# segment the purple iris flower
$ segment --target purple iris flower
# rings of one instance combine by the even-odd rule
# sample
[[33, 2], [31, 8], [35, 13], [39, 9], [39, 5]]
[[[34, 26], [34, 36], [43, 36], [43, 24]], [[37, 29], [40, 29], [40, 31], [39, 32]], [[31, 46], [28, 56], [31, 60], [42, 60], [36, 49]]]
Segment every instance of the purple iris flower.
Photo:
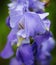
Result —
[[[42, 34], [46, 31], [43, 21], [42, 21], [40, 16], [36, 13], [32, 12], [28, 12], [28, 11], [24, 13], [22, 12], [25, 11], [24, 8], [24, 6], [20, 4], [18, 6], [18, 3], [14, 2], [8, 5], [9, 7], [9, 14], [10, 14], [8, 18], [7, 19], [6, 23], [8, 24], [6, 25], [10, 25], [8, 26], [12, 28], [12, 29], [7, 39], [8, 39], [7, 44], [5, 47], [6, 48], [2, 51], [1, 56], [4, 58], [7, 58], [13, 55], [13, 53], [12, 49], [10, 49], [12, 50], [8, 49], [12, 47], [13, 44], [11, 44], [17, 42], [17, 34], [20, 29], [19, 28], [19, 24], [23, 24], [23, 29], [20, 33], [20, 36], [24, 35], [23, 32], [25, 33], [26, 37], [33, 36], [39, 33], [40, 34]], [[9, 55], [8, 56], [6, 52], [8, 52]], [[11, 52], [11, 53], [7, 51], [10, 50]], [[45, 15], [45, 17], [46, 17], [46, 16]], [[36, 30], [36, 28], [37, 28], [37, 29]], [[8, 47], [8, 46], [9, 46], [10, 47]], [[4, 54], [5, 54], [5, 55], [4, 56]], [[10, 54], [11, 54], [11, 55], [10, 56]], [[7, 56], [8, 57], [6, 57], [6, 56]]]
[[[28, 11], [25, 11], [25, 9], [28, 10], [28, 8], [25, 8], [25, 6], [21, 4], [18, 4], [17, 2], [13, 2], [7, 6], [9, 6], [9, 15], [10, 15], [10, 26], [12, 29], [13, 27], [18, 26], [19, 22], [22, 18], [29, 14], [29, 13], [25, 15], [25, 13], [24, 12], [28, 12]], [[39, 23], [43, 25], [41, 27], [44, 27], [45, 28], [44, 24], [43, 23]], [[31, 14], [31, 12], [30, 12], [31, 15], [34, 15], [34, 14]], [[23, 2], [19, 0], [20, 2]], [[24, 1], [24, 0], [23, 0]], [[27, 5], [27, 4], [26, 4]], [[36, 15], [36, 14], [35, 15]], [[45, 15], [44, 15], [45, 16]], [[37, 17], [37, 16], [36, 16]], [[41, 18], [41, 17], [40, 17]], [[39, 27], [38, 27], [39, 28]]]
[[[50, 32], [50, 22], [48, 18], [47, 20], [47, 15], [48, 17], [49, 13], [44, 13], [43, 11], [45, 3], [41, 2], [38, 0], [15, 0], [17, 1], [13, 0], [12, 1], [12, 3], [8, 4], [9, 10], [9, 15], [6, 21], [6, 24], [11, 28], [11, 32], [9, 34], [7, 38], [7, 43], [4, 49], [1, 53], [2, 54], [0, 54], [2, 58], [6, 59], [9, 58], [14, 55], [14, 52], [12, 48], [13, 45], [18, 43], [18, 38], [22, 37], [23, 38], [25, 39], [23, 40], [21, 45], [20, 46], [19, 48], [18, 46], [16, 53], [16, 57], [12, 59], [11, 58], [10, 65], [49, 65], [51, 58], [50, 50], [51, 51], [53, 49], [54, 45], [54, 41], [52, 37], [52, 34]], [[31, 36], [34, 41], [31, 46], [30, 42], [30, 38]], [[33, 12], [31, 11], [30, 10], [31, 7], [33, 10]]]
[[[41, 21], [40, 17], [36, 13], [32, 13], [33, 12], [25, 13], [25, 14], [22, 21], [20, 21], [21, 24], [21, 22], [24, 23], [25, 26], [25, 29], [23, 28], [23, 30], [21, 32], [19, 28], [19, 25], [17, 25], [17, 26], [15, 25], [15, 27], [13, 28], [12, 29], [7, 39], [8, 39], [8, 44], [10, 44], [10, 46], [9, 45], [6, 45], [5, 49], [3, 50], [3, 52], [1, 53], [2, 57], [7, 58], [13, 55], [12, 55], [9, 56], [9, 55], [7, 56], [7, 53], [6, 53], [8, 50], [10, 50], [10, 49], [7, 49], [12, 46], [12, 43], [14, 43], [17, 42], [17, 33], [18, 33], [18, 31], [20, 31], [20, 36], [21, 36], [25, 34], [27, 39], [29, 36], [33, 36], [39, 33], [43, 34], [46, 31], [43, 25], [43, 23]], [[31, 21], [33, 22], [30, 24]], [[36, 27], [38, 28], [36, 29]], [[11, 53], [9, 52], [11, 54]], [[4, 54], [6, 54], [4, 55]], [[10, 42], [10, 43], [9, 42]], [[9, 46], [9, 47], [8, 47]], [[6, 55], [6, 56], [5, 56]], [[7, 57], [6, 56], [7, 56]]]

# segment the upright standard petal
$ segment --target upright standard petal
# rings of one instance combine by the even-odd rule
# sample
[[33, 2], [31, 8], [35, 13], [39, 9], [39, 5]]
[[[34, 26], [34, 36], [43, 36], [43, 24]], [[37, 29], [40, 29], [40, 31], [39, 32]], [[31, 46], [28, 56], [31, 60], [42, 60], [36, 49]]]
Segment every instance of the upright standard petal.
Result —
[[[23, 30], [24, 30], [26, 36], [29, 37], [29, 36], [33, 36], [37, 34], [42, 34], [45, 33], [46, 29], [45, 26], [43, 22], [37, 13], [34, 13], [34, 12], [26, 12], [22, 17], [19, 22], [17, 22], [17, 24], [14, 26], [19, 28], [20, 27], [20, 28], [23, 27]], [[15, 22], [13, 22], [13, 24], [15, 24]], [[20, 26], [22, 26], [20, 27]], [[18, 30], [19, 31], [19, 29]], [[12, 23], [12, 22], [11, 22]], [[20, 25], [19, 25], [20, 24]]]
[[37, 14], [33, 12], [27, 12], [25, 15], [25, 29], [28, 36], [33, 36], [37, 34], [41, 34], [45, 33], [46, 30], [43, 22], [38, 15], [39, 14]]

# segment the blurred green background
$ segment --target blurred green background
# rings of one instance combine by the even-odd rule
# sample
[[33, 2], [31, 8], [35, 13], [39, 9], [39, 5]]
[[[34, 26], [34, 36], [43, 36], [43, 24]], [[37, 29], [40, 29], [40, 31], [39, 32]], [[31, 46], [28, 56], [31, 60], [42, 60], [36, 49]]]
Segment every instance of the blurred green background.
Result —
[[[5, 23], [6, 19], [7, 15], [8, 17], [8, 9], [7, 4], [11, 1], [7, 0], [0, 0], [0, 53], [2, 51], [6, 43], [7, 37], [7, 36], [9, 33], [10, 29], [6, 26], [6, 21]], [[56, 40], [56, 0], [50, 0], [49, 6], [47, 8], [46, 6], [46, 11], [50, 13], [49, 18], [51, 21], [51, 30], [53, 34], [54, 39]], [[51, 65], [56, 65], [56, 49], [55, 47], [51, 53], [53, 57], [53, 61], [52, 59]], [[9, 59], [5, 60], [1, 58], [0, 59], [0, 65], [9, 65], [8, 62], [9, 64]]]

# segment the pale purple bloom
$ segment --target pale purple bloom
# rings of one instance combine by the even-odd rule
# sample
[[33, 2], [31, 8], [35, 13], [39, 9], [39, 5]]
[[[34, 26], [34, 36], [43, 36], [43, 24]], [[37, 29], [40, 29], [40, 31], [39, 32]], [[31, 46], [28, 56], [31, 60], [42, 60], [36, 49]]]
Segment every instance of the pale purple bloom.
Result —
[[[25, 26], [24, 25], [25, 29], [23, 29], [20, 33], [20, 36], [24, 35], [25, 32], [26, 38], [27, 38], [31, 36], [33, 36], [39, 33], [42, 34], [46, 31], [44, 26], [40, 18], [37, 14], [32, 12], [27, 12], [29, 13], [25, 13], [25, 14], [22, 21], [19, 22], [22, 22]], [[20, 31], [18, 25], [17, 26], [15, 25], [17, 27], [13, 28], [12, 27], [11, 33], [10, 31], [10, 35], [9, 33], [7, 40], [8, 38], [8, 44], [10, 42], [11, 47], [16, 41], [17, 43], [17, 35], [18, 31]], [[3, 52], [2, 51], [2, 56], [3, 56], [5, 52], [6, 54], [4, 55], [6, 55], [8, 54], [6, 52], [11, 49], [8, 49], [7, 44], [6, 46]], [[30, 22], [31, 22], [31, 23], [30, 24]], [[36, 28], [37, 28], [37, 29], [36, 30]], [[24, 33], [23, 34], [23, 32], [24, 32]], [[12, 43], [13, 43], [13, 44], [12, 45]], [[9, 57], [10, 56], [8, 56], [8, 57]]]
[[[10, 26], [11, 26], [11, 28], [14, 28], [15, 26], [19, 26], [19, 24], [21, 21], [25, 21], [24, 19], [25, 19], [26, 17], [29, 18], [33, 16], [35, 16], [35, 18], [37, 19], [37, 17], [38, 17], [39, 19], [38, 20], [40, 21], [40, 19], [41, 17], [39, 18], [39, 16], [36, 16], [37, 15], [37, 13], [35, 15], [34, 12], [28, 12], [28, 11], [25, 11], [25, 6], [23, 4], [17, 3], [17, 1], [13, 1], [11, 4], [8, 5], [9, 6], [9, 15], [10, 15]], [[44, 32], [44, 28], [45, 28], [45, 26], [43, 22], [38, 22], [38, 23], [37, 22], [35, 23], [32, 21], [32, 23], [31, 23], [33, 26], [31, 27], [29, 26], [29, 24], [28, 24], [31, 20], [29, 20], [29, 22], [27, 23], [28, 20], [26, 20], [26, 22], [23, 22], [23, 23], [28, 25], [28, 28], [32, 28], [34, 25], [37, 25], [38, 26], [38, 28], [40, 28], [40, 27], [43, 28], [43, 31], [42, 32]], [[19, 2], [23, 2], [24, 1], [25, 2], [24, 0], [23, 1], [22, 0], [20, 1], [20, 0], [18, 0]], [[27, 17], [29, 13], [30, 14], [29, 17]], [[28, 10], [28, 8], [26, 8], [26, 10]], [[33, 3], [36, 1], [33, 1]], [[34, 31], [31, 29], [31, 31]], [[45, 17], [47, 16], [44, 15]], [[39, 31], [40, 29], [38, 29]], [[41, 33], [40, 31], [39, 33]], [[32, 20], [33, 20], [33, 17]], [[26, 28], [26, 25], [25, 28]], [[30, 1], [29, 2], [30, 3]], [[31, 16], [31, 15], [33, 15]], [[33, 25], [33, 24], [35, 24]], [[41, 24], [39, 25], [39, 24]], [[29, 30], [27, 29], [27, 30]], [[26, 0], [27, 1], [27, 0]], [[24, 3], [25, 4], [25, 3]], [[27, 5], [27, 4], [26, 4]], [[43, 15], [43, 14], [42, 14]], [[37, 21], [37, 20], [36, 21]], [[37, 23], [37, 24], [36, 23]], [[36, 27], [36, 26], [35, 26]], [[41, 29], [42, 30], [42, 29]]]
[[[15, 54], [12, 48], [13, 45], [18, 43], [18, 39], [21, 37], [25, 39], [23, 40], [21, 46], [17, 48], [16, 53], [16, 54], [15, 58], [11, 59], [10, 64], [11, 65], [49, 65], [51, 60], [51, 56], [50, 51], [53, 49], [54, 45], [54, 41], [52, 37], [52, 35], [50, 31], [50, 20], [46, 17], [50, 14], [48, 12], [46, 13], [43, 11], [45, 6], [45, 3], [44, 3], [39, 0], [11, 0], [11, 2], [12, 3], [8, 4], [9, 10], [9, 15], [7, 19], [6, 20], [6, 24], [11, 28], [11, 32], [9, 34], [7, 38], [7, 43], [4, 49], [1, 53], [0, 56], [5, 59], [9, 58]], [[34, 39], [33, 40], [33, 42], [31, 46], [30, 44], [30, 38]], [[32, 12], [30, 9], [30, 8], [33, 10]]]

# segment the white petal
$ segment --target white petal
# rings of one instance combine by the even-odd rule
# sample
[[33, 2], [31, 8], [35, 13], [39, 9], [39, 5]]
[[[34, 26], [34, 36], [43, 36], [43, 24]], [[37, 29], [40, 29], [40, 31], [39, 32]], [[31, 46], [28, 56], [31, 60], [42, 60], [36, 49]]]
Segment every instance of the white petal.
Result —
[[37, 15], [39, 15], [41, 19], [43, 19], [49, 15], [48, 11], [47, 13], [39, 14]]

